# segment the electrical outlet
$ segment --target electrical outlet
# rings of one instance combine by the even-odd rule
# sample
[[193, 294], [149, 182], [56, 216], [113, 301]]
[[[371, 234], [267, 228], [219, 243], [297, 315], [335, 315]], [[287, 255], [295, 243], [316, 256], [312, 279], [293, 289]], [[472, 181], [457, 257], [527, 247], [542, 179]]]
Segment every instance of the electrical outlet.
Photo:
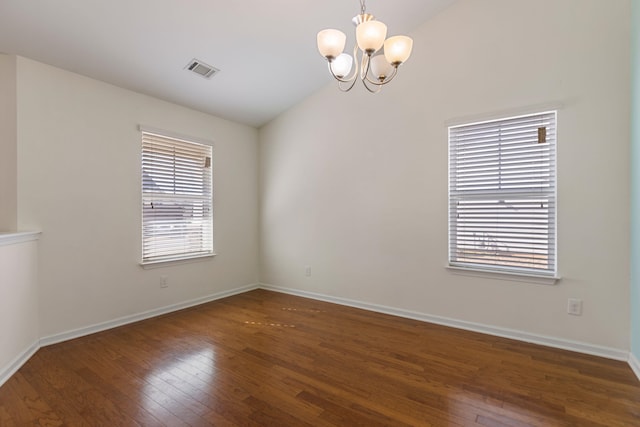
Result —
[[163, 288], [167, 288], [168, 286], [168, 280], [167, 276], [161, 276], [160, 279], [160, 287]]
[[582, 312], [582, 301], [581, 299], [569, 298], [568, 300], [567, 309], [567, 313], [571, 315], [581, 316]]
[[306, 277], [310, 277], [311, 275], [311, 266], [306, 266], [305, 269], [305, 275]]

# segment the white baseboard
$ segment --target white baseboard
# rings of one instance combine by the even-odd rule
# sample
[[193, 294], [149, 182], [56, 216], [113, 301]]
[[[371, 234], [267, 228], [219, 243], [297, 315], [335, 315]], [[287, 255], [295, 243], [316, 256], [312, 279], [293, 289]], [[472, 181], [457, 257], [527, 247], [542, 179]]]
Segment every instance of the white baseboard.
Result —
[[220, 292], [191, 300], [135, 314], [122, 317], [112, 320], [45, 337], [40, 338], [40, 346], [46, 346], [73, 339], [121, 326], [143, 320], [202, 304], [257, 289], [260, 285], [252, 284], [226, 291]]
[[629, 354], [628, 363], [631, 368], [638, 379], [639, 381], [640, 379], [640, 361], [636, 358], [634, 354], [630, 352]]
[[12, 361], [6, 366], [0, 369], [0, 387], [27, 362], [35, 353], [40, 347], [39, 341], [36, 340], [35, 342], [31, 344], [28, 348], [23, 351]]
[[[279, 287], [267, 284], [260, 284], [260, 288], [264, 289], [338, 304], [420, 321], [442, 325], [521, 341], [556, 348], [583, 353], [626, 362], [630, 360], [628, 351], [558, 338], [498, 327], [432, 315], [375, 304], [294, 289]], [[640, 372], [640, 365], [636, 365], [639, 369], [636, 373]]]

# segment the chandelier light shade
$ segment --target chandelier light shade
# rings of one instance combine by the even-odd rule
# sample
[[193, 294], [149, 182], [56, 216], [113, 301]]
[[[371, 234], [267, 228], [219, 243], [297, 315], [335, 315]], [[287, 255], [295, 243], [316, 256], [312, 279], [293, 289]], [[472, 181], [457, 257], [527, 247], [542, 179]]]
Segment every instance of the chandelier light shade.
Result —
[[326, 29], [319, 32], [317, 36], [317, 42], [319, 51], [325, 58], [333, 60], [343, 53], [346, 41], [346, 35], [341, 31], [333, 29]]
[[333, 60], [332, 67], [334, 72], [337, 76], [341, 78], [350, 74], [352, 68], [353, 62], [353, 58], [349, 54], [342, 53]]
[[387, 77], [393, 73], [393, 66], [386, 60], [385, 55], [379, 54], [371, 58], [370, 70], [372, 75], [379, 81], [384, 81]]
[[413, 40], [406, 36], [394, 36], [384, 41], [384, 54], [387, 60], [391, 65], [404, 63], [409, 57], [412, 50]]
[[384, 23], [375, 20], [374, 16], [366, 13], [365, 0], [360, 0], [361, 13], [353, 18], [352, 22], [356, 25], [356, 42], [352, 56], [347, 53], [343, 53], [346, 42], [346, 35], [341, 31], [333, 29], [326, 29], [319, 32], [317, 36], [317, 44], [319, 52], [327, 61], [330, 73], [338, 82], [339, 88], [345, 92], [351, 90], [357, 80], [361, 80], [366, 89], [373, 93], [378, 92], [382, 86], [390, 82], [396, 75], [399, 66], [408, 60], [411, 54], [413, 42], [411, 38], [404, 36], [394, 36], [387, 39], [387, 27]]
[[370, 55], [379, 50], [384, 44], [387, 32], [387, 28], [385, 24], [379, 21], [367, 21], [369, 22], [364, 22], [358, 25], [356, 29], [356, 38], [358, 47], [367, 54]]

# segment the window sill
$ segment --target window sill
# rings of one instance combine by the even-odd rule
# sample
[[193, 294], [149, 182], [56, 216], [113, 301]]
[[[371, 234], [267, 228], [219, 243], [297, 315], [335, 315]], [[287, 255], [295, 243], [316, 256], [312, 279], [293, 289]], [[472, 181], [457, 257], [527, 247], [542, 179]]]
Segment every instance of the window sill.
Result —
[[144, 262], [140, 262], [139, 265], [144, 269], [150, 269], [166, 267], [177, 265], [199, 262], [205, 261], [216, 256], [217, 255], [214, 253], [186, 258], [181, 258], [173, 259], [158, 261]]
[[526, 273], [522, 273], [507, 271], [488, 270], [459, 266], [447, 265], [446, 268], [454, 274], [466, 276], [487, 278], [499, 280], [517, 281], [531, 283], [547, 285], [553, 285], [562, 278], [558, 276], [540, 275]]

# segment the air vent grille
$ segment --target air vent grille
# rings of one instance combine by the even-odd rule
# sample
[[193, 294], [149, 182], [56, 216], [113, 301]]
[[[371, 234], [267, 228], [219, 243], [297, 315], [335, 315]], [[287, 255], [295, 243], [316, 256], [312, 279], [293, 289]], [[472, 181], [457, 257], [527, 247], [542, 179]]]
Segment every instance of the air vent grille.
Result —
[[186, 65], [185, 69], [194, 73], [204, 78], [209, 79], [220, 71], [220, 70], [205, 63], [197, 59], [193, 59]]

